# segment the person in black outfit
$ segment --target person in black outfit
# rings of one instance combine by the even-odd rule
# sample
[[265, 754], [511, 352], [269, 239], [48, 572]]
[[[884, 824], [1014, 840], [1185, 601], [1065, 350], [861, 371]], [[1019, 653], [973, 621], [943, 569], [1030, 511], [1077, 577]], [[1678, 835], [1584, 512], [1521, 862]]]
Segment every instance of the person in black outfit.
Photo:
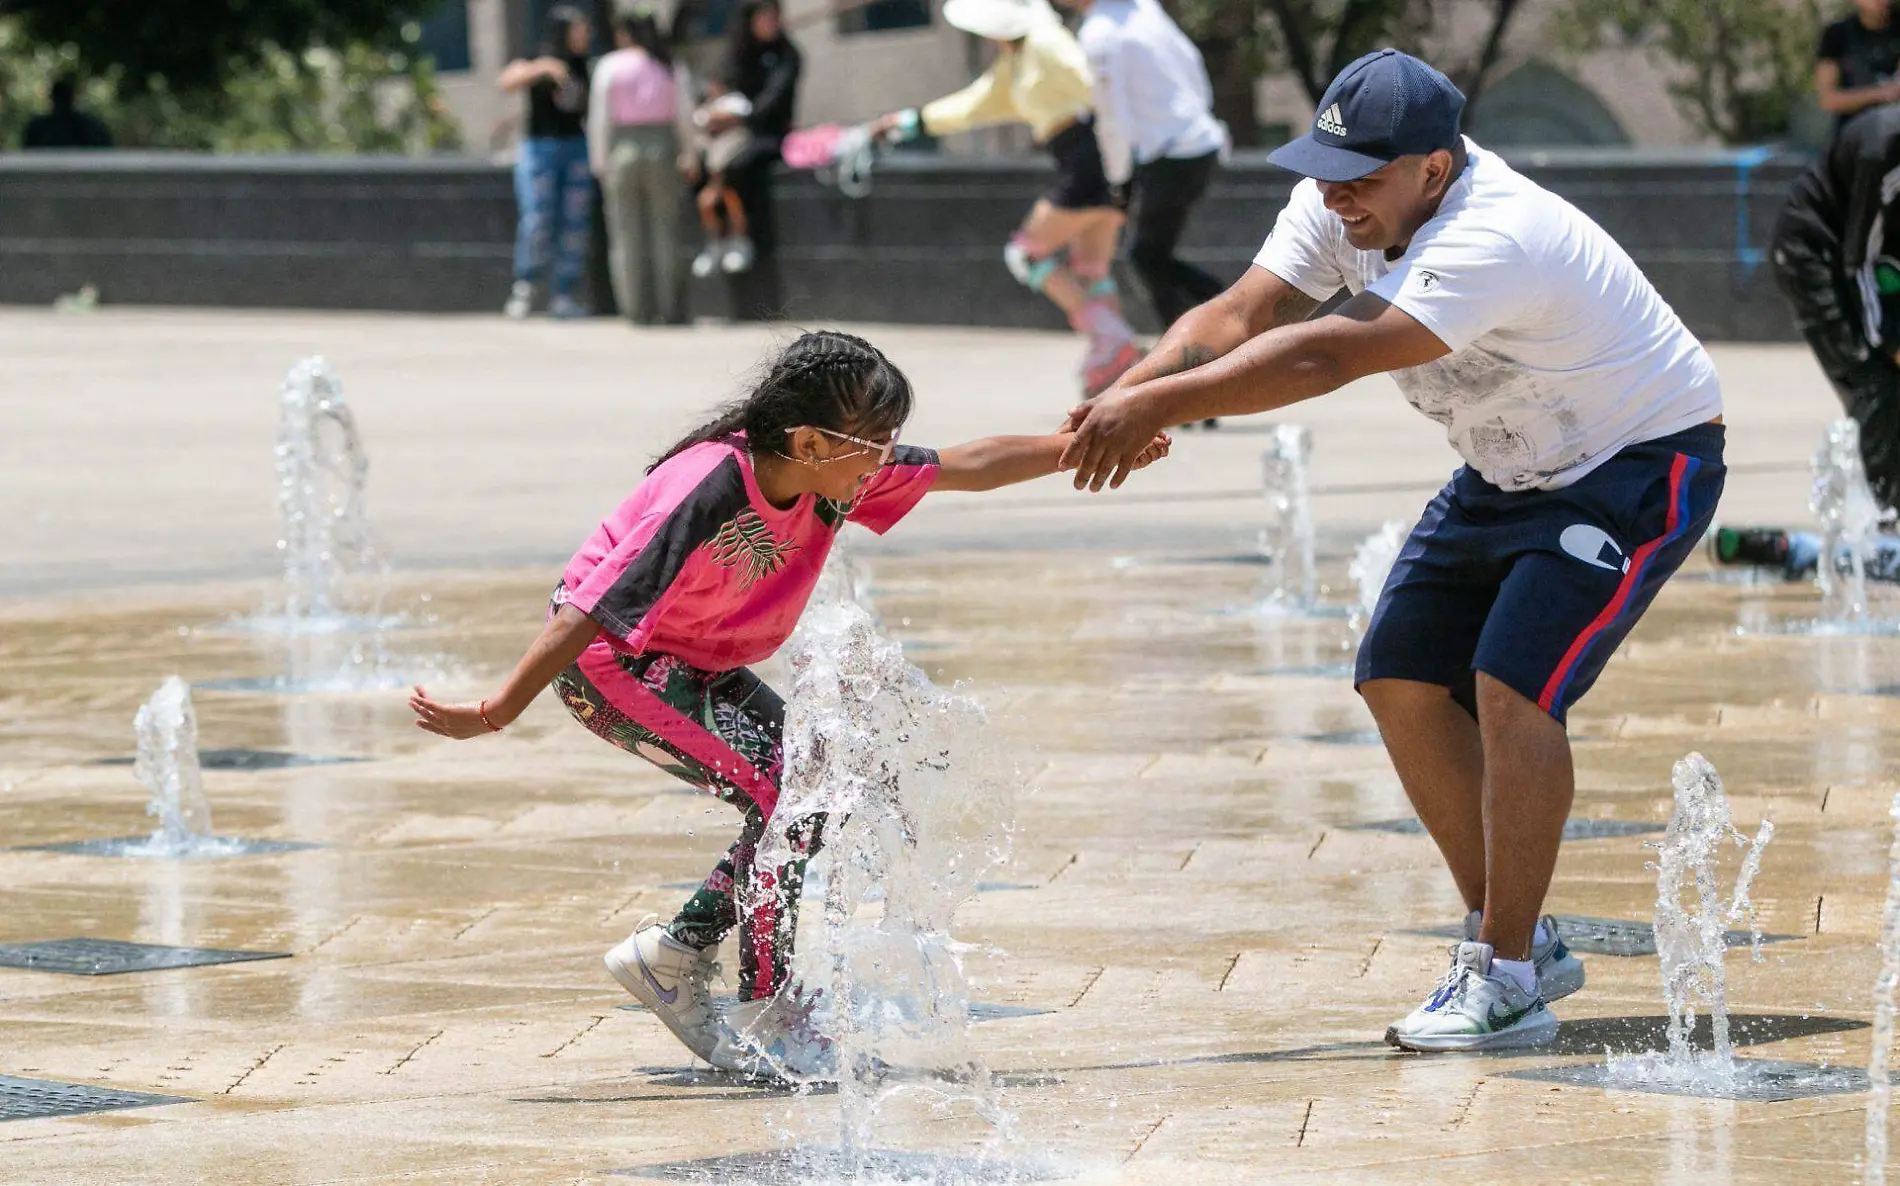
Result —
[[1821, 107], [1836, 116], [1836, 131], [1851, 116], [1870, 107], [1900, 101], [1900, 82], [1894, 77], [1900, 68], [1900, 25], [1892, 0], [1856, 0], [1856, 12], [1826, 26], [1816, 54], [1815, 89]]
[[113, 140], [105, 124], [97, 117], [76, 109], [77, 80], [72, 75], [63, 75], [52, 83], [49, 94], [51, 109], [29, 121], [24, 130], [22, 144], [23, 149], [101, 149], [113, 147]]
[[[726, 181], [740, 198], [757, 257], [770, 257], [776, 244], [771, 195], [773, 170], [780, 160], [783, 139], [792, 130], [796, 95], [802, 63], [798, 49], [784, 33], [778, 0], [747, 0], [735, 15], [724, 73], [725, 86], [751, 101], [751, 114], [742, 119], [752, 134], [751, 143], [726, 166]], [[714, 122], [706, 129], [713, 135], [731, 125]], [[738, 117], [723, 117], [736, 123]]]
[[1794, 311], [1801, 330], [1849, 415], [1859, 424], [1861, 454], [1871, 489], [1884, 507], [1900, 506], [1900, 293], [1900, 189], [1888, 190], [1882, 182], [1900, 166], [1900, 106], [1881, 106], [1849, 119], [1826, 151], [1796, 184], [1775, 226], [1770, 253], [1778, 284]]
[[587, 312], [579, 297], [589, 255], [594, 186], [585, 136], [585, 120], [589, 105], [591, 27], [585, 15], [576, 7], [558, 4], [547, 13], [540, 57], [511, 61], [500, 74], [497, 85], [505, 92], [525, 92], [525, 133], [519, 145], [514, 177], [519, 216], [514, 257], [514, 282], [503, 311], [516, 320], [529, 314], [538, 284], [546, 274], [552, 283], [548, 312], [558, 318], [578, 317]]

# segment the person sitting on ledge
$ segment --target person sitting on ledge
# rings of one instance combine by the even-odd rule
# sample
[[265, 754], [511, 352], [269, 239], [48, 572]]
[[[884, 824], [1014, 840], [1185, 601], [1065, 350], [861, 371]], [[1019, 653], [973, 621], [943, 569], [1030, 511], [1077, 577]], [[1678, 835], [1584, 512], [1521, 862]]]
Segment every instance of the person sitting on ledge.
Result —
[[50, 110], [32, 118], [25, 127], [22, 139], [22, 149], [109, 149], [115, 145], [106, 124], [96, 116], [77, 109], [76, 102], [78, 84], [75, 76], [67, 74], [56, 78], [49, 89]]

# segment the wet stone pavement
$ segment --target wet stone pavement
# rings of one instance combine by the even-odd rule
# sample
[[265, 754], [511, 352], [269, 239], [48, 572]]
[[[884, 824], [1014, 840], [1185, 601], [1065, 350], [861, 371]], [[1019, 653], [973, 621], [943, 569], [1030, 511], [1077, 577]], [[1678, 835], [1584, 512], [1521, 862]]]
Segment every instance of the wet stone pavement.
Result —
[[[693, 1069], [677, 1044], [606, 977], [598, 957], [649, 913], [668, 913], [729, 841], [734, 815], [578, 730], [549, 696], [505, 735], [452, 746], [410, 728], [398, 690], [290, 695], [270, 690], [292, 643], [229, 626], [261, 603], [261, 585], [228, 582], [123, 594], [106, 603], [31, 598], [0, 604], [0, 780], [9, 834], [0, 857], [0, 946], [83, 938], [288, 957], [100, 975], [0, 966], [0, 1178], [9, 1182], [766, 1181], [1434, 1182], [1531, 1174], [1550, 1182], [1846, 1182], [1857, 1175], [1871, 1014], [1900, 709], [1900, 637], [1796, 637], [1736, 626], [1812, 615], [1811, 589], [1712, 580], [1699, 559], [1669, 588], [1573, 719], [1580, 794], [1549, 905], [1600, 940], [1584, 991], [1556, 1008], [1565, 1025], [1555, 1048], [1488, 1057], [1403, 1056], [1379, 1040], [1437, 979], [1460, 908], [1427, 838], [1400, 825], [1410, 810], [1340, 666], [1350, 658], [1342, 616], [1290, 621], [1253, 613], [1261, 567], [1081, 550], [872, 557], [875, 608], [932, 678], [979, 695], [1028, 776], [1010, 859], [958, 919], [980, 1005], [973, 1040], [999, 1081], [1011, 1139], [985, 1143], [988, 1126], [968, 1109], [906, 1094], [888, 1103], [889, 1144], [850, 1166], [826, 1092], [801, 1097]], [[1803, 1066], [1816, 1087], [1729, 1100], [1602, 1090], [1590, 1076], [1606, 1050], [1659, 1049], [1665, 1037], [1657, 961], [1643, 941], [1656, 891], [1645, 845], [1668, 818], [1671, 764], [1693, 749], [1715, 762], [1745, 831], [1767, 816], [1777, 828], [1753, 896], [1772, 943], [1728, 956], [1734, 1037], [1742, 1057]], [[133, 860], [46, 849], [150, 830], [128, 759], [134, 709], [171, 672], [193, 682], [203, 749], [237, 758], [206, 763], [205, 785], [219, 835], [315, 846], [206, 860]], [[410, 622], [392, 635], [399, 656], [428, 656], [443, 690], [476, 692], [507, 667], [537, 627], [549, 574], [539, 569], [403, 576], [388, 599]], [[102, 1089], [91, 1114], [63, 1084]], [[1341, 555], [1321, 575], [1343, 584]]]

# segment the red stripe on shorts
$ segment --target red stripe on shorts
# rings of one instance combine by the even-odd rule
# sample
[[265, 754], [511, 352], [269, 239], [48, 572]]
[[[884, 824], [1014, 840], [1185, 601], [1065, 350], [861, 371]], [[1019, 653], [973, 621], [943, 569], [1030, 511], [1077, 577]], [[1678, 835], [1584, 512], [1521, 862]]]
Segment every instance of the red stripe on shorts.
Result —
[[1641, 579], [1647, 563], [1655, 551], [1677, 533], [1681, 515], [1681, 484], [1688, 467], [1688, 457], [1678, 452], [1670, 469], [1667, 521], [1664, 533], [1637, 548], [1612, 599], [1574, 640], [1541, 692], [1538, 703], [1542, 710], [1549, 712], [1565, 685], [1571, 672], [1578, 665], [1591, 642], [1614, 621], [1627, 605]]

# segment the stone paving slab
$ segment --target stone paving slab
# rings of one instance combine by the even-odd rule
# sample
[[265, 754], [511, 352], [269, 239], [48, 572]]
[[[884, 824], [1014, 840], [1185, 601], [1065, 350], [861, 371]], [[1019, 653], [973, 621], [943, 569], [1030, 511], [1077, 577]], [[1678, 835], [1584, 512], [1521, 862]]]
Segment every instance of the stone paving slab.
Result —
[[[497, 679], [536, 630], [554, 570], [655, 449], [734, 385], [772, 336], [760, 329], [643, 334], [612, 325], [511, 327], [495, 319], [129, 311], [78, 319], [0, 311], [1, 506], [30, 508], [0, 542], [0, 794], [13, 846], [135, 834], [151, 825], [125, 759], [133, 711], [166, 674], [192, 680], [207, 750], [359, 758], [347, 763], [218, 762], [204, 774], [219, 832], [323, 847], [227, 862], [138, 862], [0, 850], [0, 944], [68, 934], [293, 954], [287, 959], [102, 979], [0, 973], [0, 1074], [191, 1099], [187, 1106], [9, 1122], [0, 1177], [25, 1181], [579, 1182], [653, 1164], [768, 1162], [785, 1143], [836, 1144], [836, 1097], [760, 1090], [703, 1071], [601, 971], [599, 955], [649, 913], [668, 913], [730, 839], [731, 814], [585, 735], [545, 698], [502, 737], [451, 747], [414, 730], [395, 691], [308, 697], [204, 684], [279, 676], [298, 651], [233, 625], [271, 599], [273, 393], [291, 359], [321, 349], [337, 367], [370, 435], [372, 515], [400, 569], [386, 603], [411, 619], [395, 640], [405, 655], [448, 658], [439, 690], [468, 693]], [[1557, 1008], [1566, 1025], [1555, 1049], [1496, 1057], [1426, 1058], [1391, 1051], [1380, 1036], [1443, 972], [1445, 939], [1462, 912], [1427, 837], [1355, 829], [1409, 814], [1402, 791], [1341, 668], [1350, 648], [1343, 616], [1286, 623], [1254, 613], [1272, 571], [1253, 562], [1260, 424], [1184, 437], [1173, 461], [1111, 498], [1084, 500], [1055, 480], [984, 498], [935, 500], [869, 553], [874, 598], [889, 628], [933, 679], [979, 694], [1027, 783], [1010, 862], [958, 917], [976, 998], [1000, 1013], [972, 1031], [1019, 1134], [1009, 1157], [1050, 1157], [1077, 1182], [1316, 1181], [1839, 1182], [1855, 1176], [1864, 1094], [1757, 1103], [1639, 1095], [1513, 1077], [1662, 1041], [1656, 958], [1589, 956], [1589, 987]], [[1723, 771], [1741, 824], [1777, 823], [1755, 897], [1764, 930], [1796, 937], [1729, 962], [1736, 1037], [1748, 1058], [1852, 1068], [1866, 1063], [1900, 710], [1900, 640], [1763, 633], [1815, 613], [1811, 589], [1736, 582], [1696, 561], [1668, 587], [1576, 717], [1579, 820], [1666, 822], [1670, 763], [1699, 748]], [[1309, 408], [1324, 581], [1341, 589], [1352, 543], [1386, 519], [1415, 513], [1451, 464], [1436, 430], [1376, 381]], [[872, 329], [923, 391], [914, 440], [1041, 429], [1066, 407], [1073, 345], [1058, 335]], [[1724, 515], [1800, 519], [1809, 451], [1833, 400], [1800, 350], [1722, 347], [1734, 465]], [[1559, 914], [1643, 921], [1655, 897], [1648, 833], [1568, 844], [1549, 901]], [[969, 1159], [989, 1131], [971, 1108], [891, 1102], [892, 1152]]]

